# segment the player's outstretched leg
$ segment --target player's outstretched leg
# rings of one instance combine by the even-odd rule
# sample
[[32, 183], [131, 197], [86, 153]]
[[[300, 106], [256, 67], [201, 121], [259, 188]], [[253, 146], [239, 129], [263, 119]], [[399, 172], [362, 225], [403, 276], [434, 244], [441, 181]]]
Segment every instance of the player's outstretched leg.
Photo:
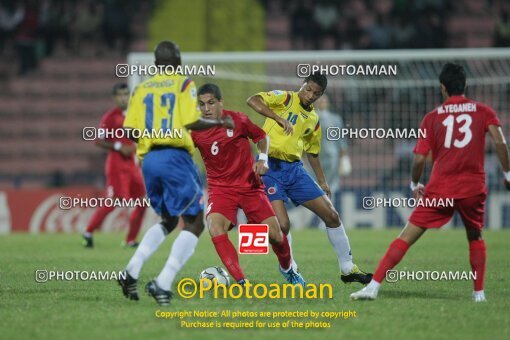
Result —
[[341, 280], [345, 283], [358, 282], [364, 284], [368, 284], [372, 278], [372, 274], [363, 272], [353, 262], [352, 254], [348, 237], [347, 236], [343, 225], [340, 220], [338, 213], [334, 208], [328, 197], [325, 195], [303, 203], [304, 206], [319, 216], [323, 220], [326, 225], [326, 229], [329, 240], [337, 255], [341, 273]]
[[83, 240], [83, 246], [86, 248], [94, 248], [93, 239], [93, 232], [99, 228], [107, 215], [116, 208], [112, 206], [102, 206], [95, 211], [90, 220], [85, 232], [82, 234]]
[[137, 283], [141, 269], [144, 263], [160, 246], [168, 234], [174, 229], [178, 222], [178, 217], [174, 217], [164, 214], [163, 221], [154, 225], [145, 233], [141, 242], [132, 258], [130, 260], [125, 271], [127, 275], [125, 279], [119, 279], [118, 282], [122, 288], [123, 293], [128, 299], [138, 300]]
[[292, 239], [290, 231], [290, 220], [287, 211], [285, 207], [285, 203], [281, 200], [275, 200], [271, 201], [271, 205], [276, 214], [277, 220], [284, 235], [285, 234], [289, 244], [291, 260], [292, 267], [294, 271], [299, 273], [298, 266], [294, 258], [294, 255], [292, 249]]
[[146, 286], [146, 292], [156, 300], [160, 305], [168, 305], [172, 297], [171, 286], [176, 276], [193, 254], [198, 243], [198, 239], [204, 228], [203, 221], [203, 214], [202, 212], [197, 215], [182, 215], [185, 225], [183, 229], [173, 243], [169, 257], [163, 269], [155, 280], [149, 282]]
[[395, 267], [402, 259], [411, 245], [425, 232], [425, 229], [416, 226], [409, 222], [397, 239], [394, 240], [390, 245], [386, 253], [381, 260], [374, 274], [372, 279], [368, 285], [362, 289], [350, 295], [351, 299], [356, 300], [376, 300], [380, 286], [386, 275], [387, 271]]
[[474, 281], [474, 289], [472, 295], [472, 299], [476, 302], [485, 302], [486, 300], [484, 292], [484, 280], [486, 268], [486, 248], [485, 243], [483, 239], [481, 230], [466, 227], [467, 236], [469, 243], [469, 258], [472, 271], [476, 275]]
[[246, 281], [245, 276], [239, 262], [238, 254], [234, 246], [228, 237], [227, 230], [228, 232], [231, 222], [223, 214], [217, 213], [212, 213], [207, 216], [207, 221], [209, 232], [216, 250], [222, 262], [230, 274], [239, 284], [243, 285]]
[[263, 224], [267, 224], [269, 227], [269, 242], [270, 242], [279, 262], [279, 270], [284, 277], [289, 283], [294, 284], [307, 285], [301, 274], [293, 269], [292, 264], [291, 253], [289, 243], [285, 234], [281, 230], [275, 215], [261, 222]]

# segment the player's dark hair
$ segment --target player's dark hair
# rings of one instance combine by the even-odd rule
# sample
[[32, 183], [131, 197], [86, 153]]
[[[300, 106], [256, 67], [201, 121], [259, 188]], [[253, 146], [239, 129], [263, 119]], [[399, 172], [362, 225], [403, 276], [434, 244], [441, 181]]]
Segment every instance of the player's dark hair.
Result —
[[161, 41], [156, 47], [154, 52], [155, 60], [155, 64], [158, 65], [167, 66], [165, 65], [177, 66], [181, 65], [181, 58], [179, 46], [175, 43], [171, 41]]
[[112, 90], [112, 94], [115, 95], [116, 95], [119, 90], [121, 90], [128, 89], [128, 85], [125, 83], [117, 83], [113, 85]]
[[211, 94], [218, 100], [222, 100], [222, 96], [220, 88], [216, 85], [211, 83], [207, 83], [203, 85], [198, 89], [198, 95]]
[[326, 90], [327, 84], [327, 77], [319, 72], [315, 72], [306, 77], [304, 81], [305, 82], [313, 81], [314, 82], [322, 88], [323, 92]]
[[444, 85], [449, 96], [455, 95], [459, 95], [464, 94], [466, 83], [466, 74], [463, 66], [459, 64], [453, 63], [446, 63], [443, 67], [441, 72], [439, 78], [440, 83]]

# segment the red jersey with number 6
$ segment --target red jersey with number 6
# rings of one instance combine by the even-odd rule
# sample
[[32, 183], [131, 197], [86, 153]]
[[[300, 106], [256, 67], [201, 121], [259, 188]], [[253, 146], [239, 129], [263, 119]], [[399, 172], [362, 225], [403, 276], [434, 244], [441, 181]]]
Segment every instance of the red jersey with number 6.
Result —
[[205, 164], [207, 175], [207, 180], [209, 187], [224, 187], [247, 188], [255, 189], [264, 187], [263, 183], [260, 177], [253, 171], [254, 159], [248, 138], [256, 143], [266, 136], [265, 132], [259, 127], [250, 121], [248, 117], [242, 113], [225, 110], [223, 110], [222, 117], [229, 116], [233, 119], [235, 126], [233, 130], [221, 127], [217, 127], [198, 131], [192, 131], [191, 135], [196, 147], [199, 149]]
[[418, 141], [413, 153], [426, 155], [432, 150], [433, 164], [431, 176], [425, 188], [425, 193], [450, 198], [466, 198], [486, 192], [484, 164], [485, 148], [485, 137], [490, 125], [500, 126], [501, 124], [494, 110], [487, 105], [469, 99], [462, 95], [452, 96], [440, 106], [425, 116], [420, 127], [427, 137], [418, 139]]

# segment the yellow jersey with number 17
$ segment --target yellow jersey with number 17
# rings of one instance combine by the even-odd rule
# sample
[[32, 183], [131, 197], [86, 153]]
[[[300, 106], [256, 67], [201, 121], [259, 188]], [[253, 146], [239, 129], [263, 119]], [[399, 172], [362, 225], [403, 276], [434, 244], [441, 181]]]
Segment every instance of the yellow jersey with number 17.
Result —
[[[200, 112], [198, 108], [195, 83], [189, 78], [181, 75], [161, 75], [154, 76], [138, 85], [131, 96], [123, 127], [139, 130], [142, 136], [138, 141], [137, 155], [140, 160], [155, 146], [165, 146], [186, 149], [191, 155], [194, 151], [194, 145], [189, 132], [185, 126], [196, 121], [200, 118]], [[163, 134], [164, 131], [176, 132]]]
[[313, 154], [319, 154], [321, 145], [321, 131], [319, 118], [312, 105], [308, 111], [301, 106], [297, 91], [286, 91], [274, 90], [267, 92], [262, 92], [257, 94], [262, 98], [264, 102], [274, 113], [290, 122], [293, 128], [293, 132], [290, 136], [285, 134], [283, 128], [278, 125], [273, 119], [267, 118], [264, 123], [263, 129], [270, 138], [269, 158], [271, 157], [290, 162], [298, 161], [301, 159], [303, 151]]

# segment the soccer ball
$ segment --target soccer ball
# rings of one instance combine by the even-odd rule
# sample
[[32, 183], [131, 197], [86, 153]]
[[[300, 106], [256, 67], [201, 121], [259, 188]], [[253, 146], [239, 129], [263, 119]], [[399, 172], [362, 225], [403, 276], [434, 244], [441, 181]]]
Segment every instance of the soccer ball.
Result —
[[[229, 286], [230, 282], [230, 278], [228, 273], [227, 272], [227, 271], [220, 267], [216, 266], [214, 267], [210, 267], [204, 270], [200, 273], [199, 280], [202, 279], [208, 279], [212, 281], [216, 280], [218, 284], [223, 284], [227, 286]], [[203, 282], [204, 288], [208, 288], [209, 285], [207, 280]]]

